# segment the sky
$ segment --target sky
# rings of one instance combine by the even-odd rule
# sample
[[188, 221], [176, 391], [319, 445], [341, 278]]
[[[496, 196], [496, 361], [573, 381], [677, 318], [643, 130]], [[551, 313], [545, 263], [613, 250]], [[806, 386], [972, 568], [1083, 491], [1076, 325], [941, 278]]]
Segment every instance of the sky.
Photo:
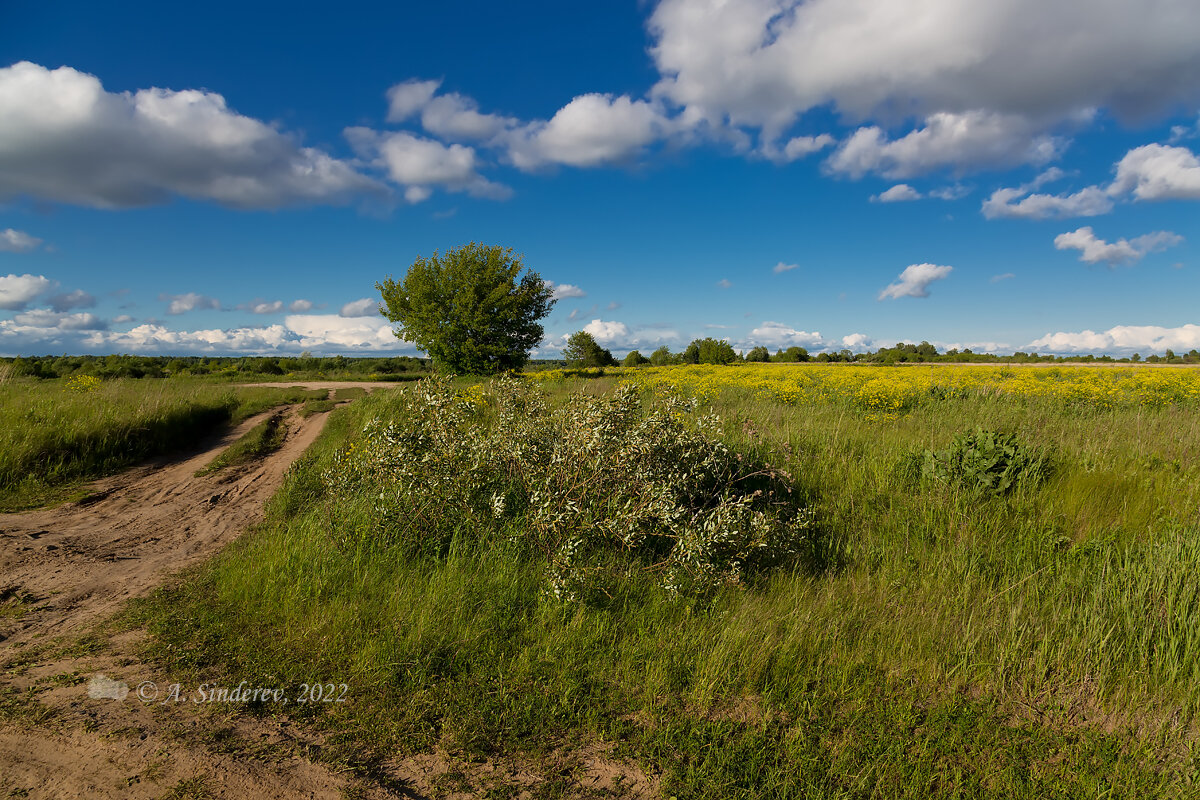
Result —
[[567, 335], [585, 329], [618, 355], [713, 336], [736, 346], [864, 351], [905, 341], [997, 352], [1149, 354], [1200, 348], [1200, 3], [1190, 0], [713, 0], [395, 3], [309, 11], [294, 4], [38, 3], [12, 0], [0, 14], [0, 354], [416, 354], [378, 313], [377, 281], [402, 276], [416, 258], [473, 242], [511, 247], [559, 296], [534, 357], [556, 357]]

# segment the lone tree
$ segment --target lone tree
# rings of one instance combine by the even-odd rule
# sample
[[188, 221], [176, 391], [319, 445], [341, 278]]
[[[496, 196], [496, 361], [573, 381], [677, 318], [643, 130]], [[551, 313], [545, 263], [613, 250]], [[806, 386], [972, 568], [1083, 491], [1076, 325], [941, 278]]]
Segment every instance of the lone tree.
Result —
[[581, 330], [571, 335], [568, 339], [562, 353], [569, 366], [577, 368], [590, 367], [616, 366], [617, 362], [611, 352], [598, 344], [592, 334]]
[[649, 358], [641, 354], [639, 350], [634, 349], [628, 353], [622, 362], [622, 366], [629, 367], [637, 367], [646, 365], [652, 363]]
[[679, 356], [672, 354], [668, 348], [664, 345], [655, 350], [650, 357], [650, 361], [653, 366], [662, 366], [672, 364], [679, 363]]
[[418, 257], [401, 283], [389, 277], [376, 285], [383, 298], [382, 314], [397, 326], [393, 332], [430, 355], [437, 370], [462, 374], [490, 374], [520, 368], [527, 362], [529, 351], [541, 341], [544, 331], [538, 321], [547, 315], [554, 303], [552, 288], [534, 271], [523, 271], [521, 256], [512, 254], [512, 249], [471, 243], [440, 255], [436, 250], [431, 258]]

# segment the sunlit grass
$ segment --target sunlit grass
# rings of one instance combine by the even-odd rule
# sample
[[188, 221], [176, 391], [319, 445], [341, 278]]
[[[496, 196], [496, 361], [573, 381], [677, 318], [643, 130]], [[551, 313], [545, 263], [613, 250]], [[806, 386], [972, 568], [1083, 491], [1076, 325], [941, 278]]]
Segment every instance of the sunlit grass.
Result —
[[151, 456], [185, 450], [219, 428], [283, 403], [302, 401], [311, 394], [302, 389], [230, 387], [207, 382], [178, 379], [152, 381], [125, 379], [104, 381], [84, 376], [61, 381], [17, 379], [0, 383], [0, 509], [26, 507], [62, 497], [61, 487], [109, 474]]
[[[328, 429], [272, 502], [266, 525], [210, 565], [141, 607], [156, 637], [151, 649], [169, 671], [288, 684], [320, 680], [351, 684], [351, 704], [306, 712], [336, 734], [335, 755], [366, 775], [393, 755], [441, 748], [462, 758], [521, 753], [535, 762], [550, 750], [602, 739], [664, 778], [664, 797], [1138, 797], [1185, 795], [1198, 775], [1191, 753], [1200, 703], [1200, 534], [1199, 426], [1193, 402], [1078, 403], [1071, 393], [1018, 395], [994, 388], [959, 393], [928, 392], [888, 416], [855, 399], [854, 391], [800, 403], [728, 384], [706, 395], [724, 420], [726, 441], [787, 471], [814, 510], [827, 560], [823, 569], [784, 571], [746, 589], [728, 589], [709, 602], [672, 597], [647, 578], [626, 583], [603, 602], [563, 603], [547, 593], [544, 565], [504, 538], [456, 537], [442, 557], [406, 557], [382, 547], [339, 548], [336, 534], [344, 519], [325, 513], [323, 473], [372, 416], [389, 413], [388, 397], [370, 396], [332, 415]], [[1055, 469], [1045, 483], [989, 498], [915, 478], [903, 468], [913, 452], [946, 447], [955, 434], [979, 427], [1008, 432], [1053, 453]], [[610, 391], [625, 375], [597, 380], [549, 380], [552, 394]], [[372, 497], [360, 497], [361, 514], [372, 514]], [[869, 380], [893, 380], [874, 367]]]

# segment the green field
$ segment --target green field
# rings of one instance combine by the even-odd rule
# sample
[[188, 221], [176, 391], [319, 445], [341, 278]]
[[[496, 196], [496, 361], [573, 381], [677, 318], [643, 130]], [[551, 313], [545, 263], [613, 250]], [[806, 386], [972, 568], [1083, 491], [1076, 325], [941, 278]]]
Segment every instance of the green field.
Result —
[[513, 759], [536, 777], [536, 797], [583, 794], [582, 765], [597, 750], [659, 778], [662, 797], [1168, 797], [1194, 794], [1196, 713], [1200, 703], [1200, 539], [1197, 535], [1200, 424], [1190, 403], [1107, 407], [1046, 397], [926, 390], [883, 418], [853, 401], [782, 402], [729, 387], [690, 412], [685, 403], [664, 407], [662, 389], [618, 390], [616, 379], [551, 381], [542, 390], [460, 382], [366, 397], [338, 411], [269, 507], [266, 523], [204, 567], [138, 605], [136, 619], [153, 631], [149, 652], [169, 674], [252, 684], [347, 683], [349, 702], [296, 712], [328, 732], [327, 757], [366, 779], [382, 777], [389, 759], [440, 749], [458, 766], [446, 789], [509, 796], [501, 778], [475, 766], [488, 759]]
[[11, 379], [0, 382], [0, 510], [13, 510], [45, 504], [69, 497], [83, 481], [105, 476], [152, 456], [187, 450], [205, 437], [263, 411], [283, 404], [301, 402], [315, 395], [302, 389], [279, 387], [249, 388], [189, 379], [151, 380], [120, 379], [104, 380], [87, 376], [60, 380]]

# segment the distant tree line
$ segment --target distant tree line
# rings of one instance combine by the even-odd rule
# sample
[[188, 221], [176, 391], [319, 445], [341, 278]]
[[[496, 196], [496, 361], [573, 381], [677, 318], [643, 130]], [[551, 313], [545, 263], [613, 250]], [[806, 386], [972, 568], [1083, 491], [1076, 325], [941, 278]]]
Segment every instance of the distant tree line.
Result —
[[[1088, 355], [1054, 356], [1018, 351], [1009, 356], [974, 352], [970, 349], [950, 349], [943, 353], [925, 340], [919, 344], [901, 343], [871, 352], [853, 353], [847, 349], [810, 354], [807, 349], [797, 346], [777, 349], [773, 355], [766, 346], [757, 346], [740, 355], [727, 341], [710, 338], [693, 340], [682, 352], [674, 353], [666, 346], [658, 347], [648, 358], [638, 350], [632, 350], [620, 363], [627, 367], [685, 364], [728, 364], [736, 362], [800, 363], [805, 362], [828, 363], [836, 362], [889, 364], [906, 363], [1165, 363], [1177, 364], [1200, 363], [1200, 351], [1193, 349], [1181, 356], [1168, 349], [1164, 355], [1152, 355], [1144, 359], [1138, 354], [1122, 358]], [[561, 361], [543, 362], [545, 366], [562, 365], [573, 368], [615, 366], [618, 362], [611, 352], [598, 344], [592, 335], [580, 330], [569, 338]]]
[[60, 378], [78, 375], [93, 375], [103, 378], [159, 378], [184, 375], [252, 376], [363, 377], [374, 375], [382, 379], [402, 379], [429, 371], [429, 360], [405, 356], [373, 358], [331, 357], [314, 357], [308, 353], [295, 357], [138, 356], [126, 355], [90, 356], [37, 356], [0, 359], [0, 363], [9, 363], [13, 377]]
[[[647, 356], [635, 349], [620, 361], [589, 334], [581, 331], [570, 337], [561, 359], [538, 359], [527, 364], [530, 369], [598, 367], [622, 365], [627, 367], [694, 364], [838, 362], [891, 364], [902, 363], [1113, 363], [1200, 364], [1200, 352], [1195, 349], [1181, 355], [1169, 349], [1162, 355], [1121, 357], [1085, 355], [1056, 356], [1022, 352], [1000, 355], [953, 349], [941, 353], [928, 341], [917, 344], [901, 343], [872, 352], [852, 353], [848, 350], [810, 354], [804, 347], [794, 346], [772, 352], [760, 345], [740, 355], [728, 342], [711, 338], [693, 340], [682, 352], [673, 352], [666, 346], [660, 347]], [[0, 358], [0, 364], [11, 364], [11, 377], [62, 378], [77, 375], [93, 375], [103, 378], [161, 378], [185, 375], [239, 378], [257, 376], [269, 377], [289, 375], [311, 378], [366, 378], [372, 376], [382, 380], [410, 380], [432, 371], [431, 360], [413, 357], [316, 357], [303, 353], [296, 357], [279, 357], [87, 355], [37, 356]]]

